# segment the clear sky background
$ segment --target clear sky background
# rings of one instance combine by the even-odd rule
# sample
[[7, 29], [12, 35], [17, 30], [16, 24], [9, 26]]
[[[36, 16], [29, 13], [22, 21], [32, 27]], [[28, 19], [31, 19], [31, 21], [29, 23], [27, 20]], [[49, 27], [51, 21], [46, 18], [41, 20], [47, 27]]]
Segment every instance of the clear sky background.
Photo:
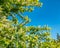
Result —
[[41, 26], [46, 25], [47, 25], [51, 27], [52, 28], [51, 33], [52, 37], [56, 39], [56, 33], [60, 33], [60, 0], [40, 0], [43, 4], [44, 5], [40, 8], [36, 7], [34, 11], [32, 12], [28, 12], [30, 13], [26, 12], [25, 15], [26, 15], [30, 16], [28, 17], [31, 18], [32, 21], [27, 25], [36, 25], [34, 26], [43, 25]]

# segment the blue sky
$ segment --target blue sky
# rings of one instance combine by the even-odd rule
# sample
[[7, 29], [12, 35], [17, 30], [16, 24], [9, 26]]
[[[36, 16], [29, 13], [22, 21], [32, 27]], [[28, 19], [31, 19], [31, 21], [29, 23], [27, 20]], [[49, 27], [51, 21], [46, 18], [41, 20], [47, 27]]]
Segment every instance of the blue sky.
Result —
[[40, 8], [36, 7], [34, 11], [33, 12], [29, 12], [28, 14], [28, 12], [24, 14], [26, 15], [30, 16], [28, 17], [31, 18], [32, 21], [27, 25], [36, 25], [34, 26], [43, 25], [41, 26], [46, 25], [47, 25], [51, 27], [52, 28], [51, 33], [52, 37], [56, 39], [56, 33], [60, 33], [60, 0], [40, 0], [43, 4], [44, 5]]

